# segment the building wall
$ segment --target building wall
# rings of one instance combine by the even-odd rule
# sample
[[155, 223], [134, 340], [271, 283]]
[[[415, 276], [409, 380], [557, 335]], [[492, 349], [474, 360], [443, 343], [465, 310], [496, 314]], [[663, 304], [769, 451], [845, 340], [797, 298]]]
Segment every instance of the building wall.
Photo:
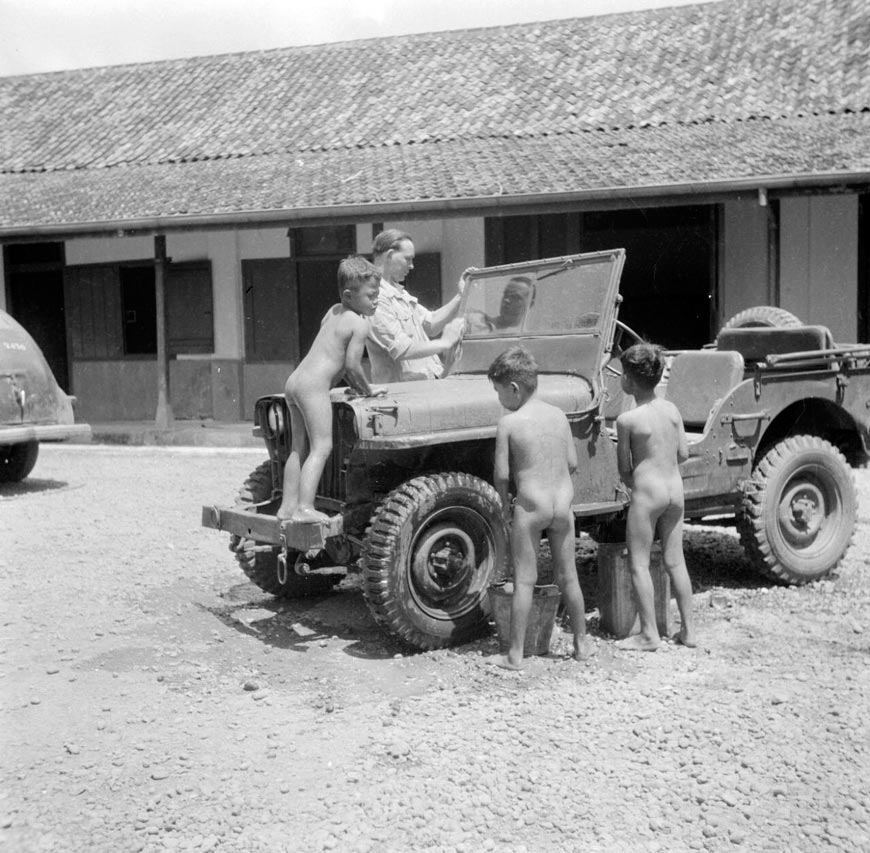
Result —
[[[241, 263], [243, 259], [288, 257], [289, 247], [286, 228], [173, 233], [167, 236], [167, 252], [174, 261], [210, 260], [213, 276], [215, 353], [178, 358], [170, 363], [171, 400], [177, 418], [213, 417], [220, 420], [249, 419], [254, 399], [263, 394], [280, 392], [293, 364], [246, 364]], [[780, 304], [806, 322], [828, 324], [836, 340], [856, 340], [857, 332], [858, 201], [856, 195], [790, 197], [780, 201]], [[769, 304], [767, 211], [754, 195], [743, 200], [729, 201], [721, 205], [719, 302], [721, 322], [752, 305]], [[152, 419], [156, 406], [156, 360], [128, 359], [122, 361], [75, 363], [70, 366], [83, 420]], [[442, 303], [454, 296], [458, 279], [465, 268], [484, 264], [484, 219], [480, 217], [437, 220], [395, 220], [383, 224], [410, 232], [420, 253], [441, 253]], [[151, 259], [154, 248], [153, 237], [111, 237], [95, 239], [72, 239], [65, 242], [68, 265]], [[370, 251], [372, 228], [368, 222], [357, 225], [357, 251]], [[5, 303], [5, 290], [0, 287], [0, 306]]]
[[753, 306], [769, 304], [768, 281], [768, 208], [758, 205], [757, 196], [749, 199], [725, 203], [722, 207], [720, 242], [722, 252], [721, 275], [719, 286], [719, 317], [720, 325], [739, 312]]
[[484, 218], [478, 217], [440, 220], [408, 220], [385, 222], [384, 228], [394, 228], [406, 232], [413, 237], [416, 253], [441, 252], [442, 303], [455, 296], [457, 283], [463, 271], [470, 266], [484, 266]]
[[789, 198], [781, 200], [780, 227], [780, 284], [781, 306], [795, 314], [805, 323], [827, 325], [830, 329], [836, 342], [851, 342], [857, 340], [858, 195], [813, 196]]

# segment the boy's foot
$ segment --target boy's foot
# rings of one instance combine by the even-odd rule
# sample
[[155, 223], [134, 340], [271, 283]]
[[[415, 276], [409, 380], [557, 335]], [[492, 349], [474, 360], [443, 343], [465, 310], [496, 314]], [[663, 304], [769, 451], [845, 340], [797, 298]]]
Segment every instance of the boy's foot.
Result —
[[588, 639], [585, 639], [575, 644], [574, 650], [571, 656], [574, 660], [580, 662], [587, 661], [592, 655], [593, 651], [592, 646]]
[[647, 637], [642, 634], [636, 634], [619, 641], [615, 645], [619, 650], [634, 651], [644, 651], [653, 652], [657, 650], [660, 644], [660, 640]]
[[673, 636], [673, 640], [677, 643], [689, 648], [697, 648], [697, 641], [694, 632], [682, 629]]
[[493, 663], [500, 668], [507, 669], [513, 671], [521, 671], [523, 668], [522, 664], [517, 664], [510, 661], [508, 655], [499, 655], [494, 657]]
[[297, 507], [290, 517], [291, 521], [303, 523], [320, 523], [328, 521], [329, 517], [325, 514], [316, 510], [311, 507]]
[[291, 520], [293, 515], [296, 511], [296, 506], [287, 506], [281, 505], [276, 514], [279, 521], [287, 521]]

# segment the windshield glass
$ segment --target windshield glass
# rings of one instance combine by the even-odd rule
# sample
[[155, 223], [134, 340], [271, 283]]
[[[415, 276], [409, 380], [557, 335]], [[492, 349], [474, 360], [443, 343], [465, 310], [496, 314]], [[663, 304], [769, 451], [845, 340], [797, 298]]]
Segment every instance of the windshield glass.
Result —
[[481, 271], [471, 275], [463, 300], [463, 314], [467, 321], [466, 337], [494, 337], [598, 330], [606, 301], [614, 259], [610, 255], [578, 260], [559, 259], [522, 266]]

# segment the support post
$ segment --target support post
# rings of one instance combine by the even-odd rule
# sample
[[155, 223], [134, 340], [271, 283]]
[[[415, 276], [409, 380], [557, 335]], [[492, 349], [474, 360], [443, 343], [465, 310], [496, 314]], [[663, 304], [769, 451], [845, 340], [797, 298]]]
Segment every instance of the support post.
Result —
[[166, 239], [164, 235], [157, 235], [154, 239], [155, 269], [156, 335], [158, 386], [158, 397], [155, 421], [156, 428], [162, 430], [170, 429], [175, 421], [170, 400], [168, 339], [166, 327], [166, 308], [165, 287], [167, 258], [166, 253]]

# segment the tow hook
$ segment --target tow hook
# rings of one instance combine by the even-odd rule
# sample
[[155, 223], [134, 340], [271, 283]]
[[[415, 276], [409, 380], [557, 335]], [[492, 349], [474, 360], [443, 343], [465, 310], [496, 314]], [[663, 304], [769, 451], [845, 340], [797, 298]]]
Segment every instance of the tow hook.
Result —
[[[277, 556], [276, 572], [278, 583], [283, 586], [287, 583], [289, 577], [288, 562], [290, 551], [283, 533], [281, 536], [281, 549]], [[293, 566], [293, 571], [296, 575], [303, 576], [310, 574], [312, 570], [310, 564], [310, 560], [317, 556], [320, 550], [316, 548], [306, 552], [299, 552]]]
[[287, 583], [288, 576], [287, 569], [287, 552], [285, 548], [277, 555], [277, 579], [279, 584], [283, 586]]

